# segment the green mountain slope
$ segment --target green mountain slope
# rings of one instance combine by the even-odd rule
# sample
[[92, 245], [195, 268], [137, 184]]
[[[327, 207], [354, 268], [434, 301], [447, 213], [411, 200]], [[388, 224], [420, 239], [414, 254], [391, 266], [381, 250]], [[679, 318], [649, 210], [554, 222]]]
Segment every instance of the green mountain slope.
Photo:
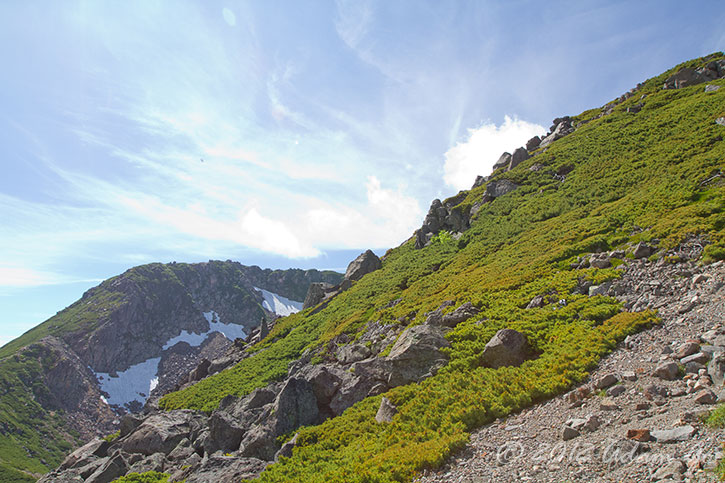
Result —
[[[705, 93], [704, 85], [662, 90], [663, 81], [683, 67], [697, 67], [724, 56], [720, 53], [690, 61], [642, 84], [633, 96], [583, 113], [571, 120], [577, 129], [510, 171], [496, 171], [488, 182], [456, 198], [455, 209], [465, 216], [483, 197], [488, 184], [507, 178], [521, 187], [482, 205], [459, 240], [440, 233], [429, 246], [415, 250], [413, 238], [383, 257], [383, 268], [364, 277], [321, 310], [310, 309], [282, 320], [254, 354], [235, 367], [161, 399], [161, 407], [213, 410], [227, 394], [243, 395], [287, 374], [287, 365], [308, 350], [316, 354], [312, 361], [326, 358], [326, 343], [344, 332], [354, 339], [369, 321], [420, 323], [444, 301], [471, 302], [481, 310], [479, 315], [460, 324], [448, 334], [450, 363], [436, 375], [417, 384], [395, 388], [385, 394], [399, 409], [391, 424], [377, 424], [374, 419], [382, 396], [370, 397], [321, 425], [301, 430], [293, 455], [267, 468], [260, 481], [333, 481], [360, 482], [408, 481], [421, 469], [440, 465], [450, 453], [465, 443], [471, 430], [496, 418], [563, 391], [587, 376], [587, 371], [623, 337], [656, 321], [655, 313], [628, 313], [611, 297], [578, 295], [582, 276], [596, 283], [619, 276], [616, 268], [576, 270], [571, 266], [581, 256], [600, 250], [623, 249], [628, 255], [639, 241], [651, 241], [665, 251], [695, 233], [707, 240], [704, 261], [725, 258], [725, 141], [725, 127], [714, 122], [725, 114], [725, 88]], [[513, 328], [525, 334], [539, 356], [517, 367], [487, 368], [480, 363], [484, 345], [500, 328]], [[534, 296], [546, 294], [565, 301], [534, 309], [523, 309]], [[709, 84], [725, 86], [722, 78]]]

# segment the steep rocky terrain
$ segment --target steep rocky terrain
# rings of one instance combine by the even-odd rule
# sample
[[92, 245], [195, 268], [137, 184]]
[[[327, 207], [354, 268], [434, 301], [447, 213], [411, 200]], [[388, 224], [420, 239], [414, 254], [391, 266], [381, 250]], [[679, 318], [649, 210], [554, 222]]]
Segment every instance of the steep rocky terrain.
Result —
[[[258, 333], [261, 319], [269, 327], [279, 315], [286, 315], [299, 310], [310, 283], [339, 282], [343, 276], [333, 272], [292, 270], [276, 271], [244, 266], [235, 262], [209, 262], [197, 264], [154, 264], [136, 267], [87, 291], [81, 299], [42, 324], [0, 349], [0, 406], [2, 417], [0, 434], [0, 482], [24, 477], [17, 470], [38, 474], [55, 465], [72, 446], [96, 436], [109, 434], [117, 430], [119, 416], [128, 411], [140, 411], [149, 398], [152, 404], [160, 395], [187, 382], [189, 373], [203, 361], [208, 361], [209, 369], [218, 371], [235, 361], [234, 354]], [[46, 425], [46, 431], [36, 431]]]
[[[490, 176], [480, 176], [469, 190], [433, 203], [421, 227], [411, 238], [379, 259], [367, 252], [350, 264], [345, 279], [310, 285], [303, 310], [259, 327], [244, 343], [231, 344], [220, 359], [200, 361], [177, 389], [148, 404], [143, 413], [122, 416], [119, 434], [107, 441], [96, 438], [77, 450], [41, 481], [131, 482], [144, 472], [144, 481], [237, 481], [256, 478], [265, 482], [503, 481], [579, 481], [712, 480], [721, 432], [702, 423], [703, 410], [713, 408], [724, 386], [723, 278], [725, 252], [725, 56], [719, 53], [689, 61], [639, 85], [607, 105], [573, 116], [556, 117], [547, 135], [502, 155]], [[133, 357], [117, 352], [129, 370], [174, 338], [232, 320], [248, 330], [261, 320], [259, 292], [203, 288], [218, 276], [205, 278], [166, 266], [192, 297], [170, 290], [157, 300], [167, 306], [190, 303], [197, 311], [177, 333], [159, 320], [157, 334], [145, 333]], [[65, 339], [47, 325], [21, 344], [40, 368], [47, 358], [35, 348], [43, 336], [54, 336], [99, 365], [112, 361], [90, 342], [107, 338], [103, 323], [77, 331], [82, 318], [61, 332], [75, 335]], [[111, 290], [91, 294], [84, 305], [95, 314], [112, 313], [124, 305]], [[247, 326], [238, 318], [245, 297], [259, 301]], [[179, 347], [160, 362], [174, 366], [183, 356]], [[53, 428], [55, 414], [41, 414], [42, 427]], [[40, 384], [35, 400], [49, 395]]]
[[721, 395], [725, 370], [723, 314], [725, 242], [725, 56], [719, 53], [689, 61], [639, 85], [601, 108], [555, 119], [547, 135], [501, 156], [490, 176], [480, 176], [469, 189], [443, 201], [434, 200], [421, 228], [402, 246], [389, 250], [381, 260], [366, 253], [352, 263], [340, 284], [313, 284], [305, 297], [305, 310], [282, 319], [237, 353], [237, 363], [214, 375], [201, 363], [185, 386], [165, 395], [142, 415], [124, 416], [118, 438], [111, 442], [95, 440], [75, 452], [42, 481], [138, 481], [128, 474], [144, 473], [145, 481], [237, 481], [256, 478], [264, 482], [477, 481], [574, 481], [713, 480], [722, 430], [702, 423]]

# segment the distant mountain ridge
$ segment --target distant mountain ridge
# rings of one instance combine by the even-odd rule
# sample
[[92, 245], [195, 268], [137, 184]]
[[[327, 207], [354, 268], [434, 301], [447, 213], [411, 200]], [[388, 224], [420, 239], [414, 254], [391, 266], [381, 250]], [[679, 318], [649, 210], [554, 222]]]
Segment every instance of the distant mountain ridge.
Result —
[[[306, 270], [271, 270], [230, 261], [212, 261], [203, 263], [155, 263], [135, 267], [88, 290], [79, 300], [0, 349], [0, 403], [0, 481], [13, 481], [3, 477], [4, 465], [23, 459], [22, 452], [53, 466], [69, 443], [108, 433], [117, 425], [119, 411], [139, 410], [152, 394], [168, 391], [203, 359], [211, 360], [223, 356], [236, 338], [245, 338], [258, 328], [263, 318], [269, 321], [299, 310], [308, 288], [311, 283], [339, 283], [343, 275], [330, 271]], [[36, 442], [29, 430], [47, 420], [47, 438]], [[32, 418], [24, 415], [20, 407], [30, 401], [34, 407]], [[36, 474], [45, 472], [40, 465], [24, 465]], [[2, 452], [3, 447], [17, 447], [23, 451]], [[11, 373], [9, 359], [17, 366]], [[33, 376], [18, 376], [28, 370]]]

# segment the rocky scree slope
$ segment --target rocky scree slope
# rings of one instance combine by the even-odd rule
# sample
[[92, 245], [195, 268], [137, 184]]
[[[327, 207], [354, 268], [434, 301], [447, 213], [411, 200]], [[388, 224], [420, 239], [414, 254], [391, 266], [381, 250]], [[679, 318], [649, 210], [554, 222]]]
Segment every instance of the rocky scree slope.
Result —
[[154, 264], [136, 267], [87, 291], [81, 299], [45, 322], [0, 349], [0, 481], [33, 480], [59, 463], [71, 447], [98, 435], [105, 435], [117, 430], [119, 414], [141, 409], [147, 397], [157, 396], [177, 387], [180, 378], [184, 377], [204, 359], [215, 360], [232, 349], [234, 337], [253, 334], [263, 317], [272, 322], [277, 316], [268, 298], [301, 300], [312, 282], [339, 282], [343, 275], [332, 272], [294, 270], [272, 271], [229, 262]]
[[[667, 267], [692, 261], [700, 266], [725, 258], [725, 185], [722, 174], [725, 157], [723, 53], [684, 63], [644, 83], [610, 104], [556, 121], [545, 141], [530, 141], [514, 162], [501, 163], [491, 176], [478, 179], [472, 189], [436, 204], [419, 233], [381, 258], [381, 267], [349, 283], [349, 288], [277, 323], [236, 365], [161, 398], [158, 410], [139, 418], [124, 417], [120, 437], [112, 443], [93, 441], [66, 460], [46, 481], [106, 481], [128, 473], [149, 470], [148, 479], [167, 478], [173, 481], [233, 481], [257, 477], [261, 481], [411, 481], [419, 472], [442, 466], [452, 454], [466, 447], [475, 429], [559, 395], [587, 381], [599, 361], [627, 338], [657, 333], [643, 330], [663, 323], [646, 288], [636, 299], [616, 298], [631, 290], [624, 269], [639, 260]], [[586, 427], [573, 420], [566, 425], [574, 432]]]

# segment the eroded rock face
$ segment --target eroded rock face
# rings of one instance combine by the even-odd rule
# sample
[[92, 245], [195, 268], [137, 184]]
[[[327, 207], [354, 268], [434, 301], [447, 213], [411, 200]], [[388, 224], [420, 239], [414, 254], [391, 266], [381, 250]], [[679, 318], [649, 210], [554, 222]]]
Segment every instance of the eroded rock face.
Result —
[[702, 83], [720, 78], [725, 77], [725, 60], [722, 59], [717, 61], [711, 61], [703, 67], [695, 69], [689, 68], [683, 68], [668, 78], [663, 85], [663, 89], [678, 89]]
[[571, 118], [568, 116], [564, 116], [566, 117], [554, 119], [550, 134], [544, 137], [540, 142], [539, 147], [546, 147], [555, 141], [575, 131], [571, 123]]

